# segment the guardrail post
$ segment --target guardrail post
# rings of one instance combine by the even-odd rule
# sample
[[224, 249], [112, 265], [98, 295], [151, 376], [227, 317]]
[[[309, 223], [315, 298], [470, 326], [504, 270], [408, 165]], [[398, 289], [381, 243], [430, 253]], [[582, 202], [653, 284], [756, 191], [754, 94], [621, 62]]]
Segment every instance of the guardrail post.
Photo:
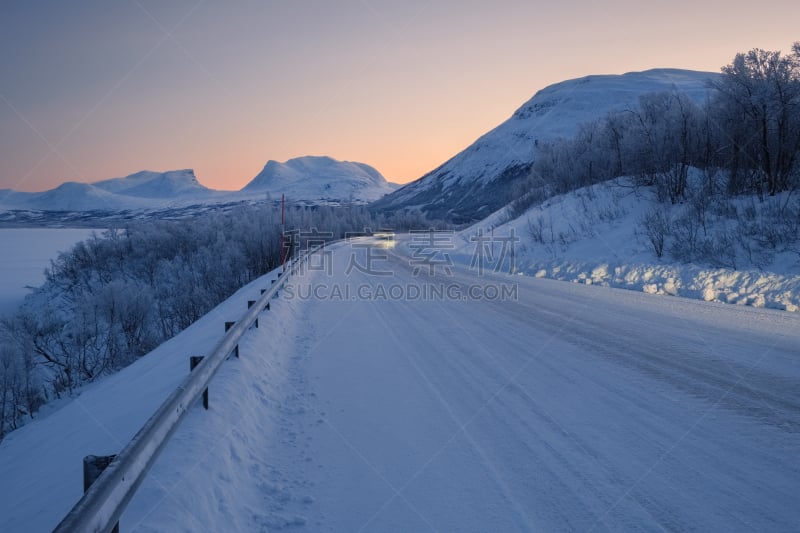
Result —
[[[190, 370], [194, 370], [195, 367], [203, 360], [204, 356], [190, 356]], [[208, 410], [208, 387], [203, 392], [203, 405], [206, 410]]]
[[[111, 463], [116, 457], [116, 455], [100, 456], [88, 455], [83, 458], [83, 472], [84, 494], [94, 482]], [[117, 522], [111, 531], [114, 533], [119, 533], [119, 523]]]
[[[232, 326], [236, 323], [234, 322], [225, 322], [225, 332], [229, 331]], [[236, 358], [239, 358], [239, 348], [238, 344], [237, 344], [234, 349], [233, 353]]]
[[260, 292], [261, 296], [262, 295], [266, 292], [266, 289], [261, 289]]
[[268, 301], [265, 306], [265, 309], [263, 310], [270, 310], [270, 304]]
[[[249, 309], [257, 302], [254, 300], [248, 300], [247, 304], [247, 308]], [[259, 327], [258, 318], [257, 316], [254, 322], [254, 327], [257, 329]]]

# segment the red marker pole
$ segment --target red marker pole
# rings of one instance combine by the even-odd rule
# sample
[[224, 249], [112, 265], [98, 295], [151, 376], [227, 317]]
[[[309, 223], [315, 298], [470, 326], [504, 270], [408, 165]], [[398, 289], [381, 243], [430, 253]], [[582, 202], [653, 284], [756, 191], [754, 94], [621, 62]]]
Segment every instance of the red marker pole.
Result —
[[492, 261], [494, 261], [494, 242], [495, 244], [494, 237], [494, 226], [492, 226], [491, 229], [491, 249]]
[[285, 242], [285, 194], [282, 194], [281, 213], [281, 234], [282, 232], [281, 244], [282, 272], [285, 272], [286, 251]]

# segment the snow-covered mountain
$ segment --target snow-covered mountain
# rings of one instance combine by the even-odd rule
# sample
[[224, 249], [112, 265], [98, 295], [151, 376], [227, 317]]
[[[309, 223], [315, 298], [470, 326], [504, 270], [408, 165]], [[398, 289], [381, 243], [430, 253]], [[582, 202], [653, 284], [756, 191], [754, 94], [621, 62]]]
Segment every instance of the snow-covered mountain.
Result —
[[262, 172], [240, 191], [219, 191], [210, 189], [199, 183], [192, 169], [177, 170], [164, 172], [142, 171], [128, 176], [90, 183], [66, 182], [51, 190], [34, 193], [0, 189], [0, 211], [5, 211], [106, 212], [151, 210], [261, 200], [268, 193], [279, 198], [281, 193], [294, 200], [307, 201], [373, 201], [396, 189], [396, 185], [388, 183], [376, 169], [363, 163], [337, 161], [328, 157], [302, 157], [282, 163], [269, 161]]
[[39, 193], [13, 193], [1, 202], [10, 208], [38, 210], [45, 211], [114, 211], [126, 209], [147, 207], [147, 203], [141, 199], [119, 195], [109, 192], [90, 184], [74, 182], [66, 182], [53, 189]]
[[535, 158], [537, 142], [572, 136], [580, 124], [602, 117], [610, 110], [633, 107], [641, 94], [676, 89], [699, 101], [707, 97], [708, 81], [718, 75], [713, 73], [673, 69], [656, 69], [643, 72], [633, 72], [621, 75], [594, 75], [557, 83], [539, 91], [507, 120], [481, 137], [470, 146], [434, 170], [373, 204], [376, 208], [392, 210], [407, 208], [418, 208], [434, 217], [448, 219], [458, 223], [480, 220], [509, 202], [513, 183], [527, 176]]
[[396, 186], [390, 183], [374, 168], [363, 163], [340, 161], [324, 156], [307, 156], [291, 159], [285, 162], [268, 161], [263, 170], [248, 184], [242, 189], [242, 193], [268, 193], [274, 195], [286, 194], [286, 196], [296, 200], [315, 200], [319, 199], [336, 200], [358, 199], [368, 201], [375, 200], [394, 190]]
[[142, 171], [123, 178], [117, 178], [96, 182], [91, 185], [112, 193], [135, 197], [163, 199], [168, 198], [181, 198], [186, 197], [199, 198], [210, 195], [214, 192], [199, 183], [192, 169], [162, 172]]
[[0, 209], [10, 210], [17, 209], [45, 211], [116, 211], [138, 209], [161, 208], [178, 203], [192, 203], [204, 200], [212, 200], [219, 193], [202, 186], [197, 180], [192, 169], [163, 172], [142, 171], [126, 177], [110, 179], [93, 183], [66, 182], [51, 190], [35, 193], [21, 192], [10, 190], [0, 191]]
[[0, 210], [14, 208], [10, 206], [24, 206], [28, 200], [38, 193], [33, 193], [16, 191], [12, 189], [0, 189]]

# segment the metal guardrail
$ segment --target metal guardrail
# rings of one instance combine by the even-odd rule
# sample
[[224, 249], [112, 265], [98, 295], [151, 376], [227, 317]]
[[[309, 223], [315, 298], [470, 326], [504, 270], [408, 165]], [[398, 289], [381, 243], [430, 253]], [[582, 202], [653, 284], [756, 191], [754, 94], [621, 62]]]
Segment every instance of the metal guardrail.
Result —
[[301, 254], [291, 263], [290, 267], [227, 332], [211, 353], [204, 358], [165, 401], [102, 473], [54, 530], [59, 533], [90, 532], [108, 532], [112, 530], [152, 466], [190, 407], [195, 405], [222, 364], [237, 347], [241, 337], [255, 322], [268, 303], [291, 275], [296, 273], [311, 254], [324, 247], [324, 244]]

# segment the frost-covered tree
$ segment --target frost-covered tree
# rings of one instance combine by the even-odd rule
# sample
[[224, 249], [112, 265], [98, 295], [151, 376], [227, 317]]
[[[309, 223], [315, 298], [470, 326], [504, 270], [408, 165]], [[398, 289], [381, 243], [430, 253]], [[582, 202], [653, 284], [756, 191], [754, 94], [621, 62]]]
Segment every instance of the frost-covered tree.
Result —
[[780, 52], [757, 49], [736, 55], [733, 61], [722, 69], [722, 78], [713, 85], [717, 91], [715, 106], [719, 122], [727, 135], [726, 166], [730, 174], [730, 182], [734, 193], [753, 188], [761, 194], [774, 194], [798, 186], [798, 158], [800, 154], [800, 43], [795, 43], [792, 54], [783, 56]]
[[549, 182], [552, 193], [562, 193], [613, 178], [616, 164], [615, 155], [609, 148], [614, 142], [608, 140], [608, 129], [605, 121], [601, 119], [579, 125], [576, 135], [569, 139], [560, 139], [547, 143], [541, 143], [537, 151], [537, 157], [532, 170], [533, 175]]
[[628, 136], [632, 138], [628, 148], [631, 154], [629, 169], [641, 178], [642, 183], [655, 186], [660, 198], [667, 199], [674, 203], [682, 199], [686, 191], [688, 172], [698, 150], [698, 135], [700, 120], [700, 109], [685, 94], [672, 91], [646, 94], [640, 97], [638, 109], [633, 112], [635, 119], [629, 127]]

